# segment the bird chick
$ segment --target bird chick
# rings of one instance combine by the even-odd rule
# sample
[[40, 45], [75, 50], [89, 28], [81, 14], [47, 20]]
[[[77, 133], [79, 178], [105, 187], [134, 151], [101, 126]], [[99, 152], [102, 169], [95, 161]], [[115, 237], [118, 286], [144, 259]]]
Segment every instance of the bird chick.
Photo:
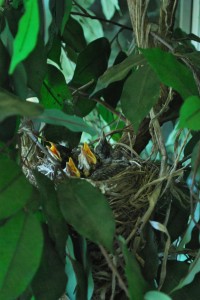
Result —
[[86, 143], [85, 142], [82, 148], [81, 146], [81, 151], [79, 155], [78, 156], [78, 160], [79, 164], [78, 165], [79, 169], [83, 171], [84, 176], [87, 177], [89, 176], [93, 166], [97, 164], [97, 158], [93, 152], [91, 150], [88, 144]]

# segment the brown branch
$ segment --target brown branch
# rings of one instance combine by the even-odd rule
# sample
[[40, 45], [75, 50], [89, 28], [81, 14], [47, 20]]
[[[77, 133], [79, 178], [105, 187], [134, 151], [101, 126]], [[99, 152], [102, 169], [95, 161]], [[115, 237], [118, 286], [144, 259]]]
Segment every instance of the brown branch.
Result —
[[116, 267], [114, 265], [109, 256], [104, 247], [100, 245], [99, 247], [108, 264], [109, 267], [113, 273], [117, 278], [120, 286], [124, 291], [127, 297], [129, 298], [129, 293], [127, 288]]

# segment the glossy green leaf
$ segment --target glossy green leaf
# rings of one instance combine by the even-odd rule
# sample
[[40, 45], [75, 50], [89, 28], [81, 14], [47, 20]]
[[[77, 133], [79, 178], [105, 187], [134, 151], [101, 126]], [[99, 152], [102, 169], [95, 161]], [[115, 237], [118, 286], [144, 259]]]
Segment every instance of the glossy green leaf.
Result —
[[[40, 92], [41, 88], [45, 75], [47, 71], [47, 59], [46, 50], [41, 36], [38, 36], [38, 41], [34, 49], [23, 63], [23, 64], [28, 75], [27, 79], [29, 88], [30, 88], [35, 92], [39, 99], [40, 99]], [[16, 69], [17, 70], [18, 66]]]
[[[19, 63], [16, 67], [14, 71], [12, 76], [13, 80], [13, 84], [15, 91], [18, 96], [24, 100], [26, 99], [27, 93], [27, 76], [26, 71], [22, 63]], [[13, 55], [13, 43], [14, 39], [10, 29], [9, 26], [7, 19], [6, 21], [6, 25], [4, 29], [1, 33], [1, 38], [5, 48], [6, 48], [11, 58]], [[13, 16], [9, 15], [9, 21], [13, 19], [14, 19]], [[16, 26], [15, 24], [17, 23], [13, 22], [14, 26]], [[10, 60], [9, 58], [9, 62], [10, 64]]]
[[79, 52], [83, 51], [86, 46], [87, 46], [84, 35], [82, 26], [73, 18], [71, 17], [70, 16], [63, 32], [62, 38], [68, 47], [69, 46], [76, 51]]
[[148, 114], [151, 108], [156, 104], [159, 99], [160, 89], [160, 84], [157, 77], [153, 71], [149, 66], [145, 65], [134, 72], [129, 76], [124, 85], [121, 98], [122, 110], [126, 117], [132, 122], [135, 131], [136, 133], [141, 122]]
[[1, 72], [0, 81], [0, 86], [3, 87], [6, 83], [6, 82], [8, 79], [8, 71], [9, 63], [10, 59], [5, 47], [1, 40], [0, 41], [0, 58], [1, 56], [0, 63], [0, 68]]
[[[92, 278], [90, 262], [88, 258], [87, 247], [87, 241], [83, 238], [79, 236], [79, 237], [72, 241], [72, 238], [69, 236], [67, 240], [66, 249], [66, 265], [65, 269], [68, 279], [66, 289], [66, 293], [70, 300], [82, 299], [83, 300], [91, 300], [94, 289], [94, 283]], [[77, 247], [80, 253], [79, 252], [77, 256]], [[80, 260], [80, 255], [81, 257], [81, 263]], [[78, 256], [78, 259], [75, 257]]]
[[[75, 16], [72, 12], [73, 18], [74, 18], [79, 22], [82, 27], [84, 31], [84, 35], [87, 42], [88, 43], [90, 43], [100, 38], [104, 37], [103, 27], [100, 21], [95, 18], [94, 19], [88, 18], [84, 17], [86, 16], [80, 15], [76, 15], [76, 13], [80, 13], [82, 14], [82, 10], [78, 7], [74, 6], [73, 8], [73, 12], [75, 12]], [[87, 13], [95, 17], [97, 17], [96, 16], [92, 10], [87, 9]], [[85, 0], [84, 1], [84, 7], [86, 3], [86, 1]], [[81, 1], [81, 6], [82, 4], [82, 0]]]
[[87, 274], [85, 274], [84, 268], [78, 260], [76, 260], [72, 240], [69, 236], [68, 238], [66, 248], [66, 254], [67, 252], [66, 259], [66, 267], [65, 269], [68, 276], [68, 280], [66, 288], [66, 292], [68, 297], [72, 300], [80, 299], [81, 300], [86, 300], [87, 298]]
[[186, 145], [184, 149], [184, 156], [187, 156], [191, 154], [195, 146], [200, 139], [200, 132], [198, 131], [199, 132], [194, 131], [193, 133], [192, 131], [192, 136], [191, 138]]
[[125, 242], [123, 238], [121, 237], [119, 238], [124, 258], [125, 262], [125, 272], [128, 283], [128, 287], [130, 300], [134, 300], [135, 299], [139, 300], [143, 300], [144, 294], [148, 289], [148, 285], [144, 279], [141, 272], [139, 265], [133, 253], [132, 253], [128, 250]]
[[86, 84], [92, 80], [96, 81], [100, 75], [102, 75], [105, 70], [106, 70], [110, 53], [110, 45], [107, 39], [105, 38], [99, 38], [91, 43], [79, 54], [76, 67], [73, 78], [72, 77], [71, 85], [74, 85], [78, 87], [83, 85]]
[[99, 190], [86, 181], [77, 179], [68, 179], [62, 184], [58, 188], [58, 198], [59, 196], [61, 210], [67, 222], [73, 226], [78, 233], [98, 244], [102, 245], [111, 251], [113, 247], [113, 239], [115, 231], [115, 223], [113, 215], [110, 207], [107, 200]]
[[68, 297], [72, 300], [76, 300], [76, 288], [78, 283], [77, 280], [75, 271], [73, 267], [73, 260], [75, 260], [74, 249], [72, 240], [70, 236], [69, 236], [66, 243], [66, 265], [65, 269], [68, 279], [66, 287], [66, 293]]
[[0, 158], [0, 164], [1, 168], [0, 177], [0, 219], [6, 218], [14, 214], [18, 211], [24, 206], [31, 196], [32, 188], [19, 167], [16, 163], [8, 159], [4, 158]]
[[116, 10], [119, 10], [119, 7], [118, 0], [108, 0], [110, 1], [105, 0], [101, 0], [102, 9], [104, 14], [106, 18], [106, 19], [110, 20], [113, 16], [114, 15]]
[[129, 56], [120, 63], [109, 68], [105, 71], [103, 75], [99, 77], [96, 87], [93, 93], [93, 94], [105, 88], [110, 84], [121, 80], [125, 78], [131, 70], [135, 67], [140, 66], [145, 63], [145, 61], [144, 57], [140, 54], [132, 54]]
[[48, 53], [48, 59], [49, 59], [55, 63], [60, 67], [61, 65], [61, 37], [60, 37], [56, 35], [56, 37], [55, 35], [53, 41], [50, 51]]
[[0, 0], [0, 5], [1, 7], [3, 3], [4, 5], [4, 0]]
[[[96, 0], [84, 0], [84, 6], [85, 8], [89, 8], [95, 1]], [[81, 5], [83, 4], [83, 0], [77, 0], [76, 2]]]
[[187, 285], [180, 289], [175, 291], [176, 292], [171, 293], [172, 289], [179, 283], [182, 277], [186, 274], [187, 274], [190, 264], [186, 262], [180, 261], [168, 261], [167, 268], [167, 274], [166, 279], [163, 286], [162, 291], [166, 293], [170, 293], [171, 297], [172, 296], [173, 300], [178, 300], [182, 299], [187, 300], [196, 300], [199, 292], [200, 277], [200, 273], [197, 274], [192, 282], [188, 285]]
[[14, 48], [10, 66], [9, 73], [12, 74], [18, 63], [24, 60], [30, 53], [34, 48], [36, 44], [39, 30], [39, 17], [38, 2], [34, 0], [28, 0], [26, 1], [25, 2], [25, 12], [23, 16], [22, 16], [20, 20], [17, 34], [14, 41]]
[[172, 291], [173, 292], [184, 287], [185, 286], [191, 283], [194, 279], [195, 275], [199, 272], [200, 272], [200, 249], [194, 260], [190, 265], [187, 273], [186, 276], [181, 279], [179, 283]]
[[72, 131], [77, 132], [86, 132], [92, 135], [93, 135], [95, 134], [95, 130], [82, 120], [84, 119], [78, 118], [80, 117], [68, 115], [63, 112], [59, 110], [53, 109], [46, 109], [41, 115], [36, 118], [33, 119], [38, 120], [49, 124], [58, 125], [64, 126]]
[[186, 100], [183, 104], [180, 111], [180, 120], [179, 127], [183, 128], [185, 127], [194, 130], [199, 130], [200, 128], [200, 97], [196, 96], [192, 96], [186, 99]]
[[145, 273], [145, 279], [149, 282], [153, 282], [157, 277], [158, 273], [158, 269], [160, 264], [158, 249], [158, 244], [156, 241], [156, 236], [155, 232], [151, 226], [150, 224], [147, 224], [144, 229], [145, 243], [141, 252], [141, 255], [144, 261], [144, 265], [142, 271], [144, 275]]
[[20, 212], [12, 218], [5, 223], [0, 229], [0, 299], [8, 300], [12, 300], [17, 298], [26, 288], [30, 283], [33, 277], [39, 266], [41, 256], [42, 252], [42, 248], [43, 242], [42, 233], [39, 222], [35, 216], [27, 213]]
[[61, 261], [60, 257], [55, 248], [53, 242], [50, 238], [48, 232], [47, 226], [43, 225], [44, 243], [44, 247], [40, 265], [38, 270], [35, 275], [31, 284], [31, 285], [35, 299], [40, 300], [55, 300], [60, 299], [61, 296], [65, 294], [65, 289], [67, 281], [67, 277], [65, 273], [65, 264]]
[[2, 121], [9, 116], [15, 115], [26, 116], [33, 117], [31, 116], [36, 116], [42, 113], [43, 112], [43, 108], [41, 105], [24, 101], [20, 100], [19, 98], [12, 94], [1, 90], [0, 93], [0, 121]]
[[[120, 81], [115, 82], [111, 83], [108, 87], [103, 90], [103, 97], [106, 103], [107, 103], [113, 107], [115, 108], [120, 99], [122, 92], [124, 83], [126, 79], [126, 77]], [[120, 63], [126, 59], [127, 57], [127, 55], [123, 52], [119, 52], [114, 62], [114, 66]]]
[[151, 48], [149, 49], [141, 49], [142, 54], [143, 54], [149, 63], [152, 68], [158, 76], [161, 82], [177, 91], [182, 97], [184, 99], [192, 95], [198, 95], [198, 90], [195, 83], [191, 70], [183, 64], [178, 61], [175, 56], [162, 50], [159, 48]]
[[144, 296], [144, 300], [172, 300], [172, 298], [164, 293], [159, 291], [151, 291], [147, 292]]
[[180, 251], [187, 247], [185, 246], [191, 241], [192, 237], [192, 233], [195, 227], [196, 227], [196, 222], [195, 224], [194, 219], [195, 221], [200, 219], [200, 203], [198, 203], [195, 209], [193, 219], [191, 219], [187, 226], [187, 229], [185, 231], [184, 235], [183, 235], [181, 240], [177, 248], [177, 251]]
[[61, 34], [63, 34], [64, 29], [67, 22], [69, 18], [72, 7], [72, 0], [68, 0], [64, 2], [64, 14], [61, 25]]
[[47, 67], [47, 71], [41, 90], [41, 102], [44, 106], [46, 108], [63, 108], [64, 102], [66, 100], [68, 100], [72, 98], [71, 93], [67, 85], [64, 77], [62, 73], [59, 69], [52, 65], [48, 65]]
[[50, 234], [52, 239], [55, 243], [55, 245], [56, 249], [59, 254], [61, 259], [64, 261], [65, 259], [65, 247], [68, 234], [68, 228], [60, 210], [58, 203], [57, 195], [51, 180], [42, 174], [38, 172], [34, 172], [34, 173], [40, 193], [40, 200], [42, 207], [44, 211], [44, 217], [45, 217], [47, 221]]
[[46, 45], [49, 39], [49, 28], [52, 22], [52, 16], [50, 8], [51, 2], [50, 4], [50, 0], [46, 0], [48, 1], [43, 1], [43, 10], [45, 23], [44, 24], [44, 41], [45, 45]]

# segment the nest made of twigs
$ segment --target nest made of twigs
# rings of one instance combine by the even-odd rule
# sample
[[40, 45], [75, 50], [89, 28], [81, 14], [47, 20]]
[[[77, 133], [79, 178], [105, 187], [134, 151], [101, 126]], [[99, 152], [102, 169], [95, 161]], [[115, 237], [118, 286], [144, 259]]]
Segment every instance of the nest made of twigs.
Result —
[[[149, 209], [151, 196], [153, 193], [157, 184], [159, 184], [160, 164], [149, 161], [144, 161], [138, 157], [129, 159], [126, 157], [125, 161], [119, 161], [123, 167], [119, 172], [105, 179], [95, 180], [91, 177], [86, 179], [92, 184], [100, 189], [107, 199], [113, 212], [116, 223], [116, 236], [121, 235], [125, 239], [130, 250], [137, 254], [134, 247], [137, 235], [141, 232], [137, 232], [140, 228], [141, 221], [143, 217]], [[98, 247], [90, 242], [89, 247], [90, 256], [93, 267], [93, 275], [95, 286], [93, 299], [110, 299], [112, 294], [121, 299], [126, 299], [115, 278], [106, 261]], [[23, 165], [23, 170], [29, 180], [32, 184], [36, 184], [32, 172], [35, 168], [53, 180], [55, 170], [54, 166], [43, 153], [36, 151], [38, 149], [37, 145], [31, 146], [26, 143], [25, 154], [22, 150]], [[174, 180], [169, 180], [168, 187], [164, 194], [160, 197], [161, 193], [159, 193], [157, 204], [161, 206], [168, 205], [172, 198], [175, 197], [181, 202], [181, 190], [174, 184]], [[117, 260], [116, 256], [110, 256], [117, 269], [122, 273], [122, 278], [124, 275], [124, 267]], [[160, 180], [161, 185], [167, 182], [168, 177]], [[58, 172], [57, 183], [62, 177], [62, 173]], [[119, 245], [116, 244], [115, 251], [119, 250]], [[34, 164], [31, 164], [32, 157], [34, 158]], [[122, 255], [120, 251], [118, 256]]]

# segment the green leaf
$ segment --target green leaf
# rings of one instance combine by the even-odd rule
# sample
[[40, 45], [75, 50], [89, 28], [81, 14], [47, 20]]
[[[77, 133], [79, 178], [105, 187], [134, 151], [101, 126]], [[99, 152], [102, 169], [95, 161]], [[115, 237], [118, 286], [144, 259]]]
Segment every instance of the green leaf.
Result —
[[126, 117], [132, 122], [135, 131], [136, 133], [141, 122], [147, 115], [152, 107], [155, 105], [159, 98], [160, 90], [160, 84], [155, 74], [149, 66], [145, 65], [134, 72], [129, 76], [124, 85], [121, 98], [122, 110]]
[[64, 4], [64, 14], [61, 25], [61, 35], [62, 35], [66, 24], [70, 16], [70, 14], [72, 7], [72, 0], [67, 0], [69, 1], [65, 1]]
[[110, 53], [110, 45], [107, 39], [105, 38], [99, 38], [88, 45], [79, 55], [77, 61], [76, 69], [75, 70], [74, 75], [70, 84], [78, 87], [83, 85], [86, 84], [92, 80], [97, 80], [100, 75], [106, 70]]
[[65, 269], [68, 279], [66, 289], [66, 293], [70, 300], [82, 299], [83, 300], [91, 300], [94, 289], [94, 284], [92, 276], [91, 267], [90, 261], [87, 249], [87, 242], [84, 238], [79, 236], [73, 239], [69, 236], [67, 240], [66, 249], [66, 265]]
[[83, 30], [80, 24], [74, 18], [70, 17], [69, 18], [63, 32], [62, 38], [68, 47], [69, 46], [76, 51], [79, 52], [83, 51], [86, 47], [87, 45], [84, 36]]
[[144, 279], [141, 272], [139, 265], [133, 253], [129, 252], [129, 251], [123, 238], [119, 236], [119, 239], [121, 246], [125, 262], [125, 272], [127, 279], [128, 283], [128, 287], [130, 299], [131, 300], [137, 299], [138, 300], [143, 300], [144, 294], [147, 290], [149, 288], [147, 283]]
[[52, 239], [55, 243], [56, 250], [60, 255], [60, 257], [64, 262], [65, 258], [65, 247], [68, 234], [68, 228], [60, 210], [58, 203], [57, 195], [55, 191], [54, 186], [52, 183], [52, 181], [42, 174], [38, 172], [34, 172], [34, 173], [40, 193], [40, 200], [44, 211], [44, 215], [47, 221], [50, 234]]
[[42, 86], [41, 93], [41, 102], [44, 106], [46, 108], [63, 108], [64, 102], [66, 100], [68, 100], [72, 98], [71, 92], [70, 91], [67, 85], [64, 77], [62, 73], [59, 69], [52, 65], [48, 65], [47, 68], [47, 72]]
[[3, 90], [0, 90], [0, 121], [2, 121], [9, 116], [15, 115], [26, 116], [30, 117], [39, 115], [43, 112], [43, 108], [41, 105], [33, 103], [20, 100], [19, 98], [14, 95]]
[[[91, 42], [103, 37], [104, 35], [103, 28], [101, 22], [95, 18], [94, 19], [88, 18], [84, 17], [86, 16], [78, 15], [73, 15], [73, 18], [77, 20], [80, 24], [82, 27], [84, 31], [84, 35], [87, 42], [87, 43], [91, 43]], [[75, 6], [73, 8], [73, 12], [82, 13], [82, 11], [79, 7]], [[87, 13], [91, 15], [92, 16], [96, 17], [96, 16], [92, 10], [87, 9]], [[84, 0], [84, 7], [86, 7], [85, 4], [86, 3]], [[81, 6], [82, 4], [82, 0], [81, 1]]]
[[190, 265], [190, 266], [187, 273], [185, 277], [181, 279], [179, 283], [172, 291], [172, 293], [177, 290], [180, 289], [189, 284], [194, 280], [195, 275], [199, 272], [200, 272], [200, 249], [194, 260]]
[[74, 249], [73, 245], [72, 240], [69, 236], [68, 238], [66, 248], [66, 254], [67, 252], [66, 259], [66, 267], [65, 269], [68, 276], [68, 280], [66, 288], [66, 292], [68, 297], [72, 300], [80, 299], [81, 300], [86, 300], [87, 298], [87, 274], [85, 274], [83, 267], [79, 261], [75, 259]]
[[[34, 49], [23, 63], [24, 67], [25, 65], [26, 73], [28, 74], [27, 81], [28, 79], [28, 83], [27, 85], [35, 92], [39, 99], [40, 99], [40, 92], [41, 88], [45, 75], [47, 71], [47, 59], [46, 50], [42, 39], [40, 35], [38, 38], [37, 43]], [[16, 69], [17, 70], [18, 66]]]
[[0, 68], [1, 72], [0, 81], [0, 85], [2, 88], [5, 84], [6, 85], [8, 78], [8, 71], [9, 63], [10, 59], [8, 54], [6, 50], [6, 48], [1, 40], [0, 41]]
[[96, 134], [95, 133], [95, 130], [84, 122], [83, 119], [79, 118], [80, 117], [68, 115], [63, 112], [59, 110], [53, 109], [46, 109], [43, 114], [42, 114], [36, 118], [33, 119], [38, 120], [49, 124], [58, 125], [64, 126], [72, 131], [77, 132], [86, 132], [92, 135]]
[[180, 120], [179, 127], [183, 128], [185, 127], [194, 130], [199, 130], [200, 128], [200, 97], [196, 96], [192, 96], [186, 99], [186, 100], [183, 104], [180, 111]]
[[[108, 87], [103, 90], [103, 97], [106, 103], [107, 103], [113, 107], [115, 108], [116, 107], [118, 102], [120, 99], [122, 92], [124, 83], [127, 78], [125, 77], [123, 80], [111, 83]], [[125, 59], [127, 58], [126, 54], [123, 52], [119, 52], [114, 62], [114, 65], [116, 65], [120, 63]]]
[[59, 36], [55, 35], [53, 41], [50, 51], [48, 53], [48, 59], [49, 59], [55, 63], [60, 67], [61, 63], [61, 38]]
[[198, 90], [195, 83], [192, 72], [191, 73], [190, 69], [181, 63], [170, 53], [164, 51], [159, 48], [152, 48], [148, 49], [140, 49], [152, 68], [158, 76], [158, 77], [161, 82], [177, 91], [182, 97], [184, 99], [192, 95], [198, 95]]
[[17, 212], [24, 206], [31, 196], [32, 188], [27, 180], [21, 170], [16, 163], [8, 159], [4, 158], [0, 158], [0, 164], [1, 168], [0, 177], [0, 219], [7, 218]]
[[120, 80], [124, 79], [133, 68], [141, 65], [144, 64], [145, 61], [144, 57], [140, 54], [129, 54], [131, 55], [122, 61], [122, 62], [107, 69], [102, 76], [99, 77], [96, 87], [93, 93], [94, 94], [100, 90], [101, 90], [105, 88], [110, 84], [114, 82], [120, 81]]
[[42, 232], [37, 218], [33, 215], [20, 212], [11, 219], [6, 222], [0, 229], [0, 298], [6, 300], [12, 300], [17, 298], [26, 288], [31, 281], [34, 275], [37, 270], [39, 265], [42, 252], [42, 247], [43, 243]]
[[68, 223], [72, 225], [78, 233], [98, 244], [102, 245], [111, 251], [112, 251], [113, 247], [113, 239], [115, 231], [115, 223], [113, 215], [110, 207], [107, 200], [99, 190], [86, 181], [77, 179], [68, 179], [62, 184], [58, 188], [58, 197], [60, 202], [61, 210], [64, 216]]
[[44, 241], [44, 245], [43, 256], [42, 255], [40, 266], [32, 282], [32, 288], [35, 299], [40, 300], [56, 300], [60, 298], [65, 293], [65, 289], [67, 281], [67, 277], [65, 273], [65, 266], [62, 262], [59, 255], [55, 249], [53, 241], [50, 238], [48, 234], [48, 230], [46, 225], [43, 226]]
[[28, 0], [26, 1], [25, 2], [25, 12], [19, 22], [18, 31], [14, 41], [14, 48], [13, 55], [11, 61], [9, 70], [9, 74], [12, 74], [18, 63], [24, 60], [30, 53], [34, 48], [36, 44], [39, 30], [39, 19], [38, 2], [34, 0]]
[[[12, 76], [14, 89], [17, 95], [21, 98], [25, 100], [27, 95], [27, 76], [26, 71], [23, 64], [21, 63], [19, 63], [16, 67], [15, 71], [14, 71]], [[13, 55], [13, 36], [10, 30], [9, 25], [7, 19], [6, 21], [6, 25], [4, 29], [1, 33], [1, 37], [2, 41], [10, 56], [11, 58]], [[11, 11], [10, 13], [7, 17], [10, 22], [10, 19], [15, 20], [15, 22], [13, 21], [11, 25], [15, 24], [14, 25], [16, 28], [16, 21], [14, 17], [13, 18], [13, 14], [11, 18]]]
[[50, 0], [46, 0], [48, 1], [43, 1], [43, 6], [44, 22], [44, 41], [45, 45], [46, 45], [49, 39], [49, 28], [52, 22], [52, 16], [50, 8], [51, 2], [50, 4]]
[[104, 14], [106, 18], [106, 19], [110, 20], [113, 16], [114, 15], [116, 10], [119, 10], [119, 7], [118, 0], [111, 0], [109, 1], [105, 0], [101, 0], [102, 9]]
[[[84, 0], [84, 6], [85, 8], [89, 8], [94, 2], [96, 0]], [[83, 0], [77, 0], [76, 2], [81, 5], [83, 4]]]
[[196, 223], [195, 221], [200, 219], [200, 203], [197, 203], [197, 205], [195, 209], [193, 217], [188, 224], [184, 234], [177, 248], [177, 251], [180, 251], [187, 247], [186, 245], [190, 243], [192, 238], [192, 233], [195, 227], [196, 227]]
[[184, 287], [172, 293], [171, 292], [171, 291], [180, 281], [184, 274], [187, 274], [190, 265], [186, 262], [178, 261], [170, 261], [169, 259], [167, 266], [167, 276], [162, 289], [164, 291], [163, 292], [172, 294], [173, 300], [178, 300], [182, 299], [187, 300], [196, 300], [199, 292], [200, 277], [200, 273], [197, 274], [192, 282]]
[[68, 297], [72, 300], [76, 300], [76, 288], [78, 283], [73, 265], [73, 261], [75, 260], [74, 249], [72, 240], [70, 236], [69, 235], [67, 240], [66, 247], [66, 265], [65, 270], [68, 277], [68, 279], [66, 287], [66, 293]]
[[151, 291], [147, 292], [144, 296], [144, 300], [172, 300], [172, 298], [162, 292], [158, 291]]
[[200, 139], [200, 132], [192, 132], [192, 134], [191, 132], [192, 136], [191, 138], [186, 145], [184, 149], [184, 157], [189, 156], [192, 152], [195, 146]]

